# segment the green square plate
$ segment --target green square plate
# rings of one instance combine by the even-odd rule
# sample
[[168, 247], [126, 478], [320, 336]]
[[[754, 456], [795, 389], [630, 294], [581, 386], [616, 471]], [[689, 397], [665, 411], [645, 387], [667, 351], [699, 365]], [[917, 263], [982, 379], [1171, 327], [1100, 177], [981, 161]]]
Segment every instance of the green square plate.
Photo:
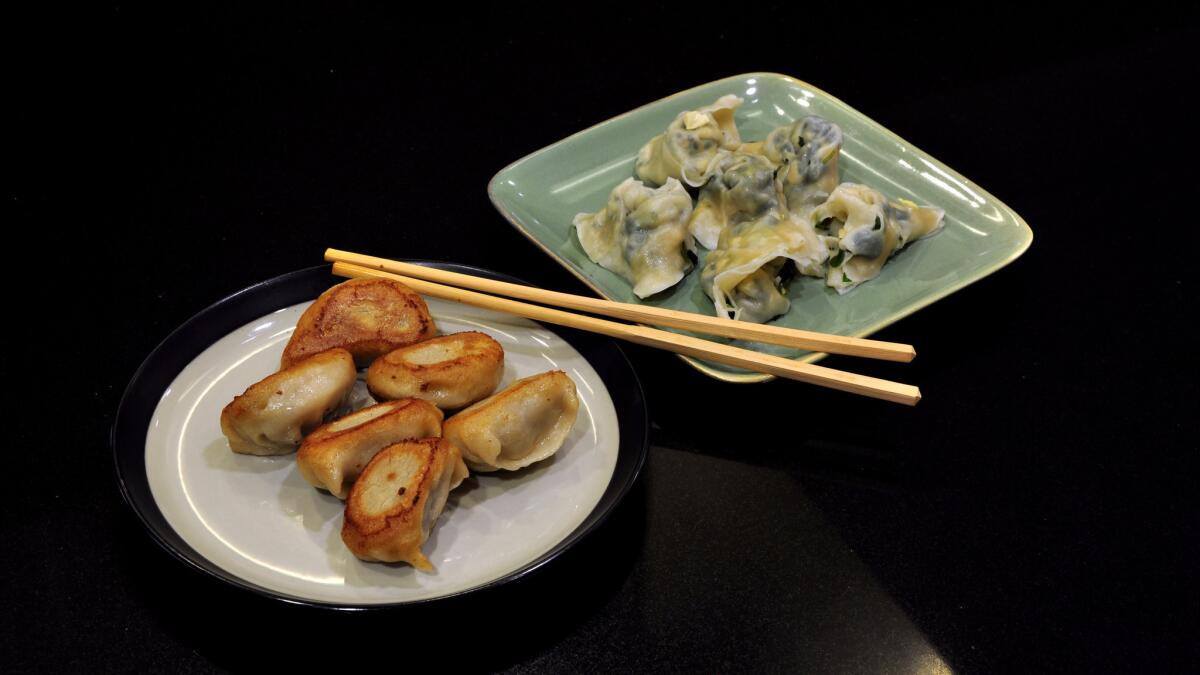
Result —
[[[488, 186], [493, 204], [516, 228], [603, 297], [624, 302], [636, 302], [712, 315], [713, 305], [700, 288], [697, 270], [674, 288], [642, 301], [635, 297], [628, 282], [590, 261], [577, 241], [571, 221], [578, 212], [594, 212], [603, 207], [612, 188], [632, 174], [636, 155], [643, 143], [664, 130], [679, 112], [708, 105], [724, 94], [736, 94], [746, 100], [734, 115], [743, 140], [761, 140], [774, 128], [813, 113], [840, 124], [845, 138], [840, 160], [841, 180], [865, 183], [893, 198], [904, 197], [921, 204], [941, 206], [946, 212], [944, 231], [928, 239], [915, 242], [886, 264], [880, 276], [841, 296], [818, 278], [796, 277], [788, 290], [792, 310], [774, 321], [780, 325], [851, 336], [866, 336], [998, 270], [1021, 255], [1032, 243], [1032, 231], [1020, 216], [983, 189], [836, 98], [804, 82], [780, 74], [756, 73], [726, 78], [669, 96], [587, 129], [518, 160], [497, 173]], [[683, 357], [694, 366], [714, 378], [737, 382], [767, 381], [769, 376]], [[812, 362], [825, 355], [748, 342], [743, 346]]]

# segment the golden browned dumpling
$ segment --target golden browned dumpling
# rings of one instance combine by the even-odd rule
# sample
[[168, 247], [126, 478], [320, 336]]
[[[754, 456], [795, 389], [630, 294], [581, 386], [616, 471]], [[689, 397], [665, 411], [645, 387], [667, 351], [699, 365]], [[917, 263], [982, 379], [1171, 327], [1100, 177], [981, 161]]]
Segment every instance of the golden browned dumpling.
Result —
[[449, 491], [461, 483], [468, 473], [458, 448], [444, 439], [423, 439], [406, 441], [385, 448], [372, 459], [352, 488], [347, 500], [342, 533], [343, 542], [359, 558], [367, 561], [406, 562], [423, 571], [432, 571], [433, 567], [421, 550], [445, 504]]
[[222, 430], [234, 452], [257, 455], [273, 455], [286, 454], [296, 450], [304, 435], [319, 425], [328, 414], [339, 408], [353, 387], [357, 377], [354, 360], [345, 349], [332, 349], [312, 356], [278, 372], [251, 386], [223, 409], [220, 420]]
[[471, 331], [442, 336], [395, 350], [374, 361], [368, 370], [367, 383], [371, 393], [378, 399], [417, 398], [429, 401], [443, 409], [454, 409], [464, 407], [489, 395], [494, 391], [502, 376], [504, 354], [502, 346], [495, 340], [484, 333]]
[[426, 401], [411, 399], [404, 399], [383, 403], [359, 410], [318, 428], [305, 437], [297, 455], [297, 465], [303, 477], [315, 487], [325, 489], [339, 498], [345, 499], [351, 486], [367, 464], [380, 449], [407, 439], [440, 437], [443, 414], [438, 408]]
[[466, 462], [472, 470], [484, 472], [500, 469], [515, 470], [551, 456], [562, 446], [576, 419], [579, 403], [574, 382], [563, 371], [551, 371], [516, 381], [504, 390], [452, 416], [443, 424], [443, 436], [460, 448]]
[[337, 347], [344, 348], [352, 354], [358, 367], [365, 367], [378, 357], [400, 347], [433, 337], [438, 331], [423, 299], [402, 283], [386, 279], [350, 279], [326, 291], [303, 313], [284, 351], [281, 364], [286, 367], [314, 353]]

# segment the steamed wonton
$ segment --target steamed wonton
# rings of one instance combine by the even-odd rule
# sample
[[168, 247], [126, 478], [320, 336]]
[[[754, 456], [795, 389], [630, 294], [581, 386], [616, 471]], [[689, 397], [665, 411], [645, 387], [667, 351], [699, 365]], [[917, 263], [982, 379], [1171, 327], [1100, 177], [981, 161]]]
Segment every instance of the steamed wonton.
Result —
[[701, 276], [702, 289], [713, 299], [717, 315], [741, 320], [761, 323], [787, 311], [791, 304], [784, 295], [785, 266], [790, 260], [798, 273], [814, 276], [823, 276], [823, 264], [828, 254], [824, 243], [808, 221], [801, 220], [784, 211], [774, 210], [755, 220], [730, 225], [721, 235], [717, 248], [708, 254]]
[[814, 115], [773, 130], [761, 144], [743, 144], [743, 154], [752, 150], [754, 159], [727, 159], [718, 163], [719, 174], [704, 187], [692, 221], [691, 231], [703, 244], [714, 232], [719, 233], [716, 248], [709, 254], [702, 272], [702, 286], [713, 300], [718, 315], [761, 323], [787, 311], [790, 305], [783, 291], [790, 260], [799, 274], [825, 276], [823, 265], [829, 254], [825, 241], [812, 229], [811, 211], [823, 202], [838, 181], [837, 158], [843, 138], [838, 126]]
[[812, 210], [822, 203], [839, 183], [838, 158], [843, 139], [842, 132], [836, 124], [816, 116], [811, 116], [771, 131], [764, 144], [763, 153], [770, 162], [782, 165], [777, 175], [777, 184], [789, 211], [802, 219], [807, 219]]
[[666, 289], [678, 283], [692, 267], [692, 261], [684, 251], [692, 246], [687, 224], [692, 212], [691, 198], [677, 180], [669, 177], [661, 188], [652, 189], [633, 179], [627, 179], [613, 190], [605, 207], [595, 214], [579, 213], [573, 222], [580, 243], [591, 260], [628, 280], [639, 299]]
[[651, 185], [664, 185], [670, 177], [694, 187], [700, 187], [713, 174], [716, 164], [724, 155], [737, 149], [742, 143], [734, 120], [734, 111], [743, 101], [737, 96], [725, 95], [713, 104], [694, 111], [681, 112], [671, 123], [666, 131], [647, 142], [639, 151], [635, 167], [635, 177]]
[[844, 183], [833, 190], [827, 201], [812, 212], [818, 230], [830, 232], [824, 238], [832, 253], [827, 274], [827, 285], [843, 293], [877, 276], [888, 258], [910, 242], [941, 230], [944, 213], [941, 208], [921, 207], [907, 200], [888, 201], [881, 193], [864, 185]]
[[775, 167], [765, 156], [738, 152], [727, 156], [719, 162], [716, 174], [704, 186], [701, 190], [689, 224], [689, 231], [701, 245], [710, 250], [717, 247], [720, 234], [731, 224], [756, 219], [769, 212], [779, 210], [780, 202], [775, 183]]

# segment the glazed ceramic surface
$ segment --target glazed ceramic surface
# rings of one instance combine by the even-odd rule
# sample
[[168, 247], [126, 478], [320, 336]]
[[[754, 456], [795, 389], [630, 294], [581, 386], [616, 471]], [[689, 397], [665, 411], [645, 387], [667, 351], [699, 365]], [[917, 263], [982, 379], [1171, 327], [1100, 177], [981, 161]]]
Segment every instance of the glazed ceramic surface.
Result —
[[[1032, 230], [1015, 212], [979, 186], [834, 97], [799, 80], [777, 74], [761, 73], [731, 77], [678, 93], [587, 129], [523, 158], [500, 171], [489, 184], [489, 193], [497, 209], [519, 230], [603, 297], [713, 315], [713, 304], [701, 289], [698, 274], [707, 253], [701, 248], [698, 267], [673, 289], [639, 301], [628, 282], [587, 259], [570, 223], [577, 213], [599, 211], [614, 186], [632, 175], [637, 152], [646, 141], [663, 131], [679, 112], [710, 104], [722, 95], [736, 94], [745, 100], [734, 116], [744, 141], [761, 140], [774, 128], [811, 114], [839, 123], [846, 137], [839, 161], [842, 181], [864, 183], [890, 196], [945, 209], [945, 229], [932, 237], [912, 243], [887, 263], [879, 277], [841, 296], [821, 279], [796, 276], [788, 288], [791, 310], [773, 322], [780, 325], [851, 336], [866, 336], [996, 271], [1021, 255], [1032, 242]], [[771, 377], [683, 357], [703, 372], [727, 381], [758, 382]], [[819, 354], [755, 343], [738, 343], [743, 346], [811, 362], [823, 357]]]

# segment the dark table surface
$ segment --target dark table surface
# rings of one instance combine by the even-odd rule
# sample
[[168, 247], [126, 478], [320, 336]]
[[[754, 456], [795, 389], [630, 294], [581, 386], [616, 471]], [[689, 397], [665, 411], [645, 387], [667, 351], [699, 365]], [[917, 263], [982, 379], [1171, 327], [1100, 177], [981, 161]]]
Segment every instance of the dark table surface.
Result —
[[[571, 672], [585, 670], [859, 672], [1186, 670], [1197, 662], [1197, 459], [1195, 314], [1196, 189], [1194, 108], [1196, 23], [1191, 16], [1126, 17], [1089, 27], [1077, 15], [1017, 14], [816, 18], [788, 7], [764, 6], [735, 23], [683, 8], [603, 10], [537, 29], [519, 7], [463, 8], [448, 19], [224, 14], [156, 16], [111, 6], [92, 15], [15, 20], [6, 27], [12, 169], [5, 195], [10, 247], [18, 266], [3, 359], [12, 429], [0, 565], [0, 670], [142, 670], [192, 672], [312, 665], [345, 668], [428, 659], [473, 671]], [[351, 615], [284, 605], [221, 585], [176, 563], [155, 545], [118, 494], [107, 437], [122, 390], [143, 358], [173, 329], [208, 304], [258, 281], [318, 262], [326, 245], [390, 256], [449, 260], [492, 268], [552, 289], [585, 294], [585, 288], [498, 217], [484, 192], [489, 176], [509, 162], [585, 127], [690, 86], [745, 71], [782, 71], [827, 90], [985, 187], [1027, 219], [1036, 234], [1032, 249], [1010, 267], [882, 331], [880, 338], [915, 343], [921, 356], [908, 366], [830, 359], [827, 364], [919, 384], [926, 398], [912, 409], [784, 382], [738, 387], [709, 380], [662, 352], [626, 347], [645, 389], [652, 424], [650, 458], [636, 487], [600, 529], [539, 573], [491, 594], [404, 611]], [[701, 423], [716, 408], [724, 425]]]

